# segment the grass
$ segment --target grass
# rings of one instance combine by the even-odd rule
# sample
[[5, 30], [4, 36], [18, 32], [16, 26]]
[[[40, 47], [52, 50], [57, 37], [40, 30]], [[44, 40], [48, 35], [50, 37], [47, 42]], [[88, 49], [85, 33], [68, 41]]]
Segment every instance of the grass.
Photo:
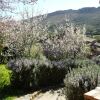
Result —
[[8, 96], [2, 99], [3, 100], [13, 100], [17, 97], [12, 96]]

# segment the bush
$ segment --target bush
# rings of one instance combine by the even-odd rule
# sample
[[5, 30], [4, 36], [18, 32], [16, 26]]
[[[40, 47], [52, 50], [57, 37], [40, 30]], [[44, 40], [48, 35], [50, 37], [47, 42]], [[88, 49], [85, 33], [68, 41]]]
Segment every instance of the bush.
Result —
[[17, 86], [25, 88], [34, 87], [41, 87], [54, 85], [62, 83], [64, 78], [65, 78], [66, 73], [67, 69], [66, 71], [66, 66], [64, 66], [61, 64], [59, 63], [61, 62], [56, 63], [58, 62], [53, 62], [46, 60], [38, 60], [34, 59], [36, 60], [26, 59], [22, 58], [22, 59], [11, 60], [8, 64], [9, 68], [13, 71], [13, 80], [12, 82], [14, 86]]
[[12, 84], [14, 87], [27, 88], [31, 87], [31, 83], [33, 80], [33, 75], [34, 61], [33, 61], [30, 59], [20, 58], [22, 59], [15, 59], [8, 62], [8, 67], [12, 70], [13, 74], [12, 80]]
[[29, 58], [28, 57], [35, 59], [42, 59], [43, 56], [44, 58], [42, 46], [38, 43], [34, 43], [31, 47], [29, 50], [29, 48], [25, 48], [25, 52], [24, 50], [25, 54], [25, 57]]
[[96, 56], [92, 58], [94, 62], [95, 60], [96, 64], [100, 65], [100, 55], [99, 55], [97, 56]]
[[4, 88], [6, 86], [10, 85], [11, 73], [11, 71], [7, 69], [5, 65], [0, 65], [0, 90]]
[[34, 71], [34, 81], [35, 83], [38, 87], [41, 86], [39, 87], [44, 86], [49, 86], [58, 85], [56, 84], [61, 85], [59, 84], [63, 83], [63, 79], [65, 78], [66, 72], [66, 66], [62, 66], [61, 64], [56, 62], [56, 63], [48, 61], [44, 62], [41, 62], [41, 60], [38, 64], [38, 66], [35, 66]]
[[79, 65], [81, 68], [85, 66], [93, 65], [95, 63], [90, 62], [92, 61], [86, 60], [80, 60], [76, 59], [78, 60], [70, 59], [63, 59], [65, 60], [55, 61], [47, 61], [49, 60], [42, 62], [44, 61], [39, 60], [41, 61], [38, 61], [38, 62], [34, 68], [34, 79], [35, 77], [34, 81], [37, 86], [47, 86], [59, 84], [63, 83], [63, 79], [64, 79], [66, 74], [72, 70], [74, 68], [78, 68]]
[[99, 70], [100, 72], [100, 67], [93, 62], [91, 61], [86, 60], [88, 61], [82, 61], [84, 62], [82, 66], [82, 62], [81, 60], [81, 64], [78, 64], [78, 68], [73, 69], [70, 73], [67, 74], [64, 80], [65, 86], [65, 90], [66, 100], [84, 100], [83, 94], [88, 91], [89, 91], [94, 88], [99, 84], [100, 84], [99, 80], [98, 79], [100, 74]]
[[94, 63], [95, 64], [92, 60], [86, 59], [76, 59], [73, 61], [74, 67], [75, 68], [81, 67], [79, 68], [90, 66], [91, 65], [92, 67]]

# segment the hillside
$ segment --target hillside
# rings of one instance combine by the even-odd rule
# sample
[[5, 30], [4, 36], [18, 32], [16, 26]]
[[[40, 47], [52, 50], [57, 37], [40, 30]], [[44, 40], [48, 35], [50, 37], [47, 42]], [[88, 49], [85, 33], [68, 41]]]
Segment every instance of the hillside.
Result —
[[47, 17], [46, 21], [52, 25], [54, 24], [63, 23], [67, 17], [68, 16], [69, 16], [71, 21], [77, 24], [81, 25], [86, 24], [87, 28], [87, 34], [100, 34], [100, 7], [97, 8], [93, 7], [86, 7], [84, 8], [79, 9], [77, 10], [71, 10], [73, 9], [66, 10], [58, 11], [51, 13], [48, 14]]

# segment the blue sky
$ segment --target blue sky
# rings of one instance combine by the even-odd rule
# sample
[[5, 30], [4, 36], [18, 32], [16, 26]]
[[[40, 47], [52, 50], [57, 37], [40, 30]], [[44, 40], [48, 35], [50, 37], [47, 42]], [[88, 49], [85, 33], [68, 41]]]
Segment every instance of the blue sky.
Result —
[[99, 0], [39, 0], [38, 3], [37, 3], [40, 8], [44, 10], [43, 12], [51, 12], [59, 10], [74, 9], [78, 9], [84, 7], [98, 7], [99, 5]]
[[[75, 9], [77, 9], [85, 7], [96, 7], [100, 6], [99, 1], [100, 0], [38, 0], [38, 2], [33, 6], [27, 6], [27, 8], [26, 8], [30, 13], [30, 15], [32, 11], [30, 10], [33, 9], [34, 11], [34, 15], [43, 14], [53, 12], [59, 10]], [[20, 4], [15, 7], [17, 8], [16, 12], [23, 12], [23, 7], [25, 12], [25, 9], [22, 4]], [[11, 14], [15, 17], [13, 18], [20, 19], [20, 16], [18, 15]]]

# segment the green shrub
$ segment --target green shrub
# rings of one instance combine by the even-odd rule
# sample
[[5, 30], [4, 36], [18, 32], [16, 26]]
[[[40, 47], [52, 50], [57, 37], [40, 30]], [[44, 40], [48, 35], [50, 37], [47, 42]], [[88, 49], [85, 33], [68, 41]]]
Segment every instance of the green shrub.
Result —
[[96, 64], [100, 65], [100, 55], [96, 56], [91, 59], [96, 62]]
[[42, 59], [44, 57], [43, 53], [43, 49], [41, 45], [39, 43], [35, 43], [31, 46], [30, 50], [29, 48], [25, 48], [25, 56], [28, 57], [35, 59]]
[[0, 90], [4, 88], [6, 86], [10, 85], [11, 73], [11, 71], [7, 69], [5, 65], [0, 65]]
[[59, 62], [54, 62], [56, 63], [46, 60], [40, 60], [32, 59], [34, 60], [24, 59], [25, 58], [21, 59], [12, 60], [8, 63], [8, 67], [13, 71], [13, 77], [14, 75], [12, 83], [15, 85], [13, 86], [18, 86], [26, 88], [33, 87], [38, 87], [49, 86], [58, 84], [62, 83], [64, 78], [65, 78], [66, 73], [67, 69], [66, 71], [66, 66]]
[[41, 62], [41, 60], [37, 62], [36, 66], [34, 66], [34, 81], [36, 85], [41, 86], [45, 86], [54, 85], [58, 84], [63, 83], [63, 79], [65, 78], [66, 73], [70, 72], [73, 68], [78, 68], [78, 66], [82, 68], [82, 67], [86, 66], [90, 66], [95, 64], [89, 60], [85, 59], [87, 60], [83, 60], [75, 59], [77, 60], [69, 59], [63, 59], [65, 60], [55, 61], [48, 61], [48, 60], [43, 62], [42, 60]]
[[94, 88], [99, 84], [100, 84], [99, 79], [98, 80], [100, 73], [100, 67], [93, 62], [91, 61], [86, 60], [88, 61], [82, 61], [84, 62], [83, 64], [81, 60], [81, 64], [78, 64], [78, 68], [74, 68], [71, 72], [67, 74], [64, 80], [65, 86], [65, 90], [66, 100], [84, 100], [83, 94], [88, 91], [89, 91]]
[[57, 63], [46, 61], [47, 62], [43, 62], [39, 61], [38, 64], [38, 66], [35, 66], [34, 71], [34, 81], [36, 86], [41, 86], [39, 87], [44, 86], [50, 86], [59, 84], [63, 83], [63, 79], [65, 78], [66, 72], [66, 66], [60, 65], [62, 64], [55, 62]]
[[87, 67], [91, 65], [92, 66], [96, 63], [91, 60], [87, 59], [75, 59], [74, 61], [74, 65], [75, 67], [73, 68], [78, 68], [78, 67], [82, 68], [83, 67]]
[[77, 66], [83, 67], [83, 66], [85, 61], [85, 65], [87, 64], [88, 66], [89, 62], [86, 60], [82, 61], [80, 60], [76, 60], [68, 59], [57, 61], [51, 61], [44, 59], [45, 60], [28, 59], [22, 58], [20, 59], [12, 60], [8, 63], [8, 67], [13, 71], [13, 80], [12, 82], [14, 86], [26, 88], [32, 87], [36, 87], [49, 86], [58, 84], [63, 83], [63, 79], [65, 78], [66, 73], [70, 72], [73, 68], [77, 68]]
[[[85, 66], [88, 66], [94, 63], [90, 60], [86, 59], [64, 59], [66, 60], [62, 60], [58, 62], [62, 64], [60, 65], [66, 67], [67, 71], [68, 72], [69, 72], [74, 68], [76, 68], [81, 67], [81, 68]], [[57, 65], [57, 62], [56, 63]], [[58, 63], [58, 65], [59, 65], [59, 64]]]
[[34, 63], [35, 61], [30, 59], [20, 58], [22, 59], [17, 59], [11, 60], [8, 62], [8, 66], [10, 70], [11, 68], [13, 76], [12, 79], [11, 83], [12, 81], [12, 86], [17, 87], [15, 88], [20, 88], [18, 87], [23, 88], [28, 88], [32, 85], [29, 85], [34, 83], [32, 83], [33, 81], [33, 73]]

